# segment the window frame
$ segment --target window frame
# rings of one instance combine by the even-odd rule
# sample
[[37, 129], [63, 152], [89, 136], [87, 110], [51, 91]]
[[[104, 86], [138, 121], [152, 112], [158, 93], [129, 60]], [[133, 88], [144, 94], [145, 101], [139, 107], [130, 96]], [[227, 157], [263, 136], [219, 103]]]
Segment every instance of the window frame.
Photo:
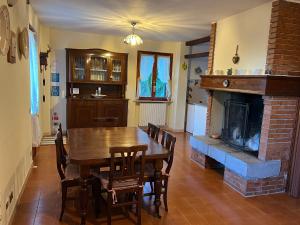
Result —
[[140, 68], [141, 56], [144, 55], [153, 55], [154, 57], [154, 62], [152, 72], [153, 76], [152, 77], [152, 86], [151, 97], [143, 97], [139, 96], [138, 100], [158, 101], [168, 101], [167, 97], [163, 98], [159, 97], [155, 97], [156, 86], [157, 72], [157, 61], [159, 56], [166, 56], [170, 57], [170, 66], [169, 70], [170, 72], [169, 77], [171, 78], [168, 80], [172, 80], [173, 58], [173, 53], [167, 53], [148, 51], [138, 51], [137, 58], [137, 68], [136, 87], [136, 91], [137, 93], [138, 84], [140, 77]]

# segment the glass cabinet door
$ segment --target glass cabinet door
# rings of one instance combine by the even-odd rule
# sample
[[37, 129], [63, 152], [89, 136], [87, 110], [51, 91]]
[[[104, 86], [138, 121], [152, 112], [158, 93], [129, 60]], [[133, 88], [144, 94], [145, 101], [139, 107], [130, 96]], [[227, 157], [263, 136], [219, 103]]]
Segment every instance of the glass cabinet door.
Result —
[[112, 81], [118, 81], [118, 82], [122, 81], [122, 63], [121, 59], [112, 59], [112, 72], [111, 77], [110, 77]]
[[98, 56], [91, 56], [90, 63], [90, 80], [95, 81], [108, 81], [107, 58], [102, 57]]
[[72, 80], [84, 80], [86, 79], [86, 75], [85, 66], [86, 60], [85, 56], [79, 55], [73, 57], [73, 62], [72, 67], [73, 71], [72, 76]]

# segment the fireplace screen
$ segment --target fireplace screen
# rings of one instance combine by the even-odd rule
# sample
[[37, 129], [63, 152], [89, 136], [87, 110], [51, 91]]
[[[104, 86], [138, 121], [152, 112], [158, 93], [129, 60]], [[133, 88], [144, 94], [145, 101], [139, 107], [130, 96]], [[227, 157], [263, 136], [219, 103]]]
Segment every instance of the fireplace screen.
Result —
[[263, 102], [260, 97], [246, 96], [247, 97], [236, 99], [230, 99], [225, 102], [225, 115], [224, 126], [222, 132], [222, 137], [223, 141], [237, 149], [246, 151], [257, 152], [259, 149], [259, 145], [262, 120], [263, 112]]

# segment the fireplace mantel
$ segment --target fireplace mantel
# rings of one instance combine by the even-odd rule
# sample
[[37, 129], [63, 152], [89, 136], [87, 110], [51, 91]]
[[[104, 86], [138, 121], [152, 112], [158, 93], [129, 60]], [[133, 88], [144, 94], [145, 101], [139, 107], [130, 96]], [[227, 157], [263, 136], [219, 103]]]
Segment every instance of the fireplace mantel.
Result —
[[253, 94], [257, 94], [267, 96], [300, 96], [300, 76], [282, 75], [202, 75], [201, 80], [200, 87], [206, 89], [211, 90], [215, 90], [231, 92], [235, 92]]

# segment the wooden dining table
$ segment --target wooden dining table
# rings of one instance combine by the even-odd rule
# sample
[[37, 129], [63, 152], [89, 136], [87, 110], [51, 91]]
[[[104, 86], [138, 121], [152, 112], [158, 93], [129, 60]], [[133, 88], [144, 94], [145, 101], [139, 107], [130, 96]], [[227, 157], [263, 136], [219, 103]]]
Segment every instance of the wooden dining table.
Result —
[[160, 196], [161, 194], [161, 179], [163, 164], [163, 160], [168, 158], [168, 150], [164, 148], [158, 143], [147, 135], [148, 134], [139, 128], [131, 127], [113, 127], [109, 128], [80, 128], [68, 129], [67, 133], [68, 137], [70, 163], [78, 165], [80, 169], [80, 178], [81, 182], [80, 197], [81, 225], [86, 224], [87, 209], [88, 203], [88, 180], [91, 175], [91, 169], [98, 166], [110, 166], [110, 157], [109, 148], [117, 146], [130, 146], [148, 144], [148, 149], [146, 152], [146, 162], [153, 163], [155, 170], [155, 180], [154, 184], [155, 198], [154, 205], [155, 203], [155, 212], [156, 216], [160, 217], [159, 212], [159, 208], [161, 204]]

